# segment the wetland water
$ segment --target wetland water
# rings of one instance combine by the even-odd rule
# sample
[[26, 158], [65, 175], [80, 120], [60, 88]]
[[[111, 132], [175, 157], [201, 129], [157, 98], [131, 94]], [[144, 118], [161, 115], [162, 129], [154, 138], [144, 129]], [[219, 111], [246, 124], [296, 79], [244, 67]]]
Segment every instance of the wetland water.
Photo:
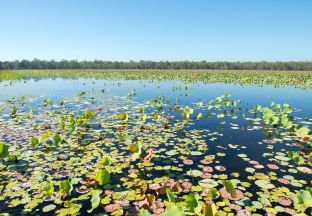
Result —
[[[180, 211], [199, 214], [206, 206], [216, 208], [219, 215], [262, 215], [266, 213], [274, 215], [292, 215], [300, 212], [307, 214], [307, 205], [294, 204], [292, 197], [299, 191], [311, 187], [312, 170], [306, 155], [303, 155], [305, 162], [299, 164], [287, 156], [289, 151], [297, 152], [308, 143], [302, 136], [296, 136], [287, 129], [278, 127], [280, 120], [262, 118], [261, 109], [254, 110], [254, 106], [270, 107], [279, 117], [286, 113], [294, 124], [298, 124], [311, 129], [312, 117], [312, 90], [300, 88], [212, 83], [187, 83], [176, 81], [120, 80], [47, 78], [18, 81], [1, 81], [0, 86], [0, 141], [9, 147], [9, 155], [1, 160], [0, 205], [0, 212], [16, 215], [25, 214], [80, 215], [103, 213], [117, 215], [126, 215], [149, 214], [142, 209], [158, 215], [170, 208], [176, 213]], [[290, 108], [283, 103], [290, 104], [292, 112], [287, 112]], [[232, 184], [234, 192], [230, 194]], [[231, 186], [224, 186], [230, 182]]]

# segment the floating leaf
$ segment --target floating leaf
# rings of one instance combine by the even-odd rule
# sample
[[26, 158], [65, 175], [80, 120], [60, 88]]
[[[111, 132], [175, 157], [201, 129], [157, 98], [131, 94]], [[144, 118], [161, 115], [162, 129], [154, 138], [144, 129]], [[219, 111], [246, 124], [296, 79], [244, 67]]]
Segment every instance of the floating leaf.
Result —
[[65, 192], [68, 194], [66, 195], [71, 195], [72, 189], [73, 191], [73, 188], [72, 184], [68, 181], [70, 180], [63, 180], [62, 182], [61, 180], [60, 187], [60, 192], [63, 193], [61, 192]]
[[101, 160], [100, 164], [104, 166], [110, 166], [111, 162], [111, 159], [109, 157], [105, 157]]
[[9, 154], [9, 148], [10, 146], [6, 144], [2, 143], [0, 143], [0, 158], [6, 158]]
[[53, 195], [54, 191], [54, 186], [52, 181], [51, 180], [47, 180], [49, 181], [44, 182], [42, 188], [42, 189], [45, 194], [45, 195], [49, 197]]
[[127, 113], [123, 113], [119, 115], [119, 119], [123, 121], [127, 121], [129, 117]]
[[141, 155], [142, 149], [142, 141], [140, 140], [136, 142], [131, 144], [129, 147], [132, 154], [132, 159], [135, 160]]
[[45, 133], [41, 135], [40, 140], [45, 140], [53, 133], [50, 131], [46, 131]]
[[224, 118], [226, 116], [223, 114], [219, 114], [218, 113], [217, 118]]
[[44, 207], [43, 207], [42, 211], [45, 212], [49, 212], [55, 209], [56, 207], [56, 205], [52, 204], [50, 204], [48, 205]]
[[190, 154], [195, 156], [200, 155], [204, 154], [203, 153], [199, 151], [191, 151]]
[[302, 156], [297, 152], [296, 152], [290, 151], [292, 152], [288, 152], [288, 157], [292, 159], [296, 164], [300, 165], [304, 164], [305, 161], [303, 156]]
[[110, 203], [112, 199], [110, 197], [106, 197], [102, 199], [101, 200], [101, 204], [106, 205]]
[[309, 189], [299, 191], [295, 194], [297, 195], [292, 196], [292, 198], [296, 206], [297, 205], [303, 207], [305, 209], [311, 207], [312, 207], [312, 188], [307, 188]]
[[217, 213], [217, 208], [215, 204], [213, 203], [209, 204], [205, 204], [203, 207], [203, 215], [206, 216], [215, 216]]
[[197, 119], [201, 119], [203, 116], [203, 114], [202, 113], [198, 113], [196, 117]]
[[202, 206], [198, 201], [198, 195], [192, 194], [187, 195], [183, 196], [185, 202], [185, 206], [188, 212], [192, 213], [196, 213], [196, 214], [201, 212]]
[[18, 111], [17, 107], [13, 107], [13, 109], [10, 115], [12, 118], [16, 117], [18, 113]]
[[197, 177], [198, 177], [204, 174], [200, 171], [198, 170], [189, 170], [189, 172], [188, 170], [186, 174], [190, 176]]
[[148, 211], [145, 209], [143, 208], [139, 210], [138, 216], [152, 216], [152, 214]]
[[88, 213], [92, 213], [92, 211], [98, 207], [100, 203], [101, 200], [100, 195], [102, 191], [100, 190], [92, 190], [91, 193], [92, 197], [91, 200], [91, 204], [92, 208], [89, 210], [87, 210]]
[[191, 189], [196, 192], [200, 192], [204, 189], [200, 186], [192, 186]]
[[197, 108], [198, 107], [202, 107], [203, 106], [203, 102], [199, 101], [201, 102], [196, 103]]
[[255, 183], [256, 185], [264, 189], [271, 189], [275, 187], [274, 185], [267, 181], [263, 180], [256, 180]]
[[32, 147], [36, 147], [39, 143], [39, 139], [35, 137], [31, 138], [31, 143]]
[[110, 182], [110, 172], [106, 169], [103, 169], [99, 170], [96, 174], [95, 180], [98, 182], [100, 186], [104, 186], [102, 185], [106, 184]]
[[306, 127], [302, 127], [296, 131], [296, 135], [301, 138], [307, 136], [309, 133], [309, 129]]
[[236, 190], [234, 184], [229, 180], [224, 180], [223, 183], [227, 192], [232, 196], [230, 197], [236, 197]]
[[211, 201], [219, 197], [220, 195], [219, 191], [215, 188], [212, 188], [208, 190], [207, 194], [206, 199]]
[[176, 155], [177, 154], [176, 150], [169, 150], [171, 151], [167, 151], [166, 154], [166, 155], [171, 156]]
[[176, 196], [173, 194], [169, 188], [167, 188], [166, 191], [168, 199], [170, 202], [176, 202]]
[[214, 187], [218, 186], [218, 182], [214, 181], [216, 180], [210, 179], [204, 179], [200, 181], [199, 180], [198, 184], [203, 187], [206, 188], [214, 188]]
[[61, 137], [57, 134], [53, 136], [52, 141], [55, 146], [59, 146], [59, 144], [60, 144], [62, 140]]
[[[161, 216], [185, 216], [185, 213], [178, 207], [174, 205], [175, 206], [168, 207], [165, 212], [160, 215]], [[149, 215], [141, 215], [144, 216], [151, 216]]]

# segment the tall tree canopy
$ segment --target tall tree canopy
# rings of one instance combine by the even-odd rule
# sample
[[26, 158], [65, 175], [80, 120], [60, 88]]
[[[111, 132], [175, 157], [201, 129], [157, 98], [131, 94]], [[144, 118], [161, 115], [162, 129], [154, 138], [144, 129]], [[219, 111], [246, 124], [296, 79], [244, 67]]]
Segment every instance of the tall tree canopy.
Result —
[[193, 61], [142, 61], [130, 61], [126, 62], [118, 61], [104, 61], [100, 60], [88, 61], [66, 60], [57, 61], [53, 60], [48, 61], [44, 60], [32, 59], [34, 60], [8, 61], [0, 61], [0, 70], [17, 69], [209, 69], [232, 70], [282, 70], [305, 71], [312, 71], [312, 61], [299, 61], [277, 62], [268, 62], [264, 61], [260, 62], [221, 62]]

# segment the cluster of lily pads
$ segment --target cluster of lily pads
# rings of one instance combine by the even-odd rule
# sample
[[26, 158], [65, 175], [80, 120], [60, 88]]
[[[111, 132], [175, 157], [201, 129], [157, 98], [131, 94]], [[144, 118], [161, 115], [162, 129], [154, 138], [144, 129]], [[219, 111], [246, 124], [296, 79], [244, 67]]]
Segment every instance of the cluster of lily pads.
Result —
[[[309, 127], [310, 119], [303, 120], [292, 115], [293, 109], [287, 104], [272, 104], [268, 107], [256, 106], [252, 109], [246, 109], [240, 100], [234, 100], [228, 93], [208, 102], [199, 101], [197, 104], [181, 105], [175, 100], [161, 96], [153, 98], [142, 103], [135, 102], [132, 98], [137, 92], [132, 90], [126, 97], [115, 96], [102, 91], [97, 92], [82, 92], [57, 104], [50, 99], [32, 98], [31, 101], [37, 101], [37, 107], [30, 107], [27, 97], [15, 98], [0, 103], [0, 175], [0, 211], [4, 215], [27, 214], [75, 215], [96, 214], [125, 215], [160, 215], [164, 216], [175, 215], [276, 215], [280, 214], [297, 215], [310, 215], [312, 207], [311, 170], [312, 156], [312, 133]], [[246, 133], [253, 138], [251, 144], [225, 143], [229, 136], [236, 133], [238, 137]], [[251, 153], [250, 148], [258, 148], [260, 156]]]
[[186, 82], [195, 82], [199, 81], [207, 83], [226, 83], [249, 84], [263, 85], [286, 86], [291, 86], [310, 89], [312, 86], [312, 71], [277, 71], [255, 70], [178, 70], [145, 70], [123, 69], [119, 70], [113, 69], [83, 69], [81, 70], [0, 70], [0, 80], [16, 80], [27, 79], [30, 77], [42, 78], [59, 77], [75, 78], [88, 77], [118, 80], [118, 79], [137, 80], [182, 80]]

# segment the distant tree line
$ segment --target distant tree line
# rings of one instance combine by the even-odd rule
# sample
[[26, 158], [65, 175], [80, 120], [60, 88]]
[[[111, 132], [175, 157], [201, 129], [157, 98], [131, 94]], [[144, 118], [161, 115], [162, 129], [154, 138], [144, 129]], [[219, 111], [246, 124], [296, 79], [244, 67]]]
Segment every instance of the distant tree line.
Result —
[[0, 70], [15, 69], [13, 70], [26, 69], [209, 69], [232, 70], [281, 70], [312, 71], [312, 61], [299, 61], [277, 62], [268, 62], [264, 61], [258, 62], [222, 62], [194, 61], [142, 61], [130, 61], [126, 62], [116, 61], [104, 61], [100, 60], [88, 61], [66, 60], [57, 61], [53, 60], [48, 61], [44, 60], [32, 59], [34, 60], [8, 61], [0, 61]]

